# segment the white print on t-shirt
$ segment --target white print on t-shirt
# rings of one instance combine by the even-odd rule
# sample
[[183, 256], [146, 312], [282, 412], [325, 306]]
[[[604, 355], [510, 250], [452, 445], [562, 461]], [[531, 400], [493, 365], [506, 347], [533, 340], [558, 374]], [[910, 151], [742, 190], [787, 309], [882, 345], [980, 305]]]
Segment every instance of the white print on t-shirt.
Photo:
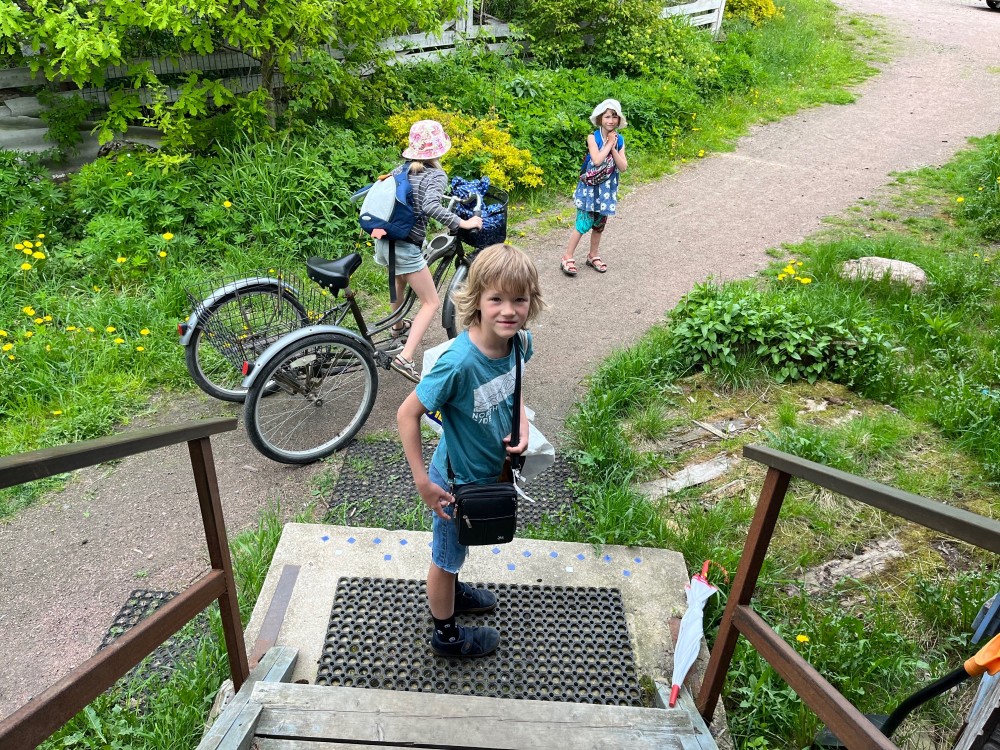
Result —
[[476, 423], [485, 424], [490, 422], [493, 414], [501, 404], [505, 402], [509, 396], [513, 394], [515, 386], [515, 374], [513, 368], [508, 372], [499, 376], [475, 389], [472, 418]]

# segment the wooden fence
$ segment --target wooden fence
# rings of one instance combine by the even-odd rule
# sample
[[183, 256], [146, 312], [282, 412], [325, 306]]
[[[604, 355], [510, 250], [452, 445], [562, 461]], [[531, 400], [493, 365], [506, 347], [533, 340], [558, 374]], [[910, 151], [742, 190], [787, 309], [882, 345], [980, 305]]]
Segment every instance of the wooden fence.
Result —
[[[381, 45], [384, 49], [395, 53], [395, 62], [405, 64], [425, 60], [441, 54], [448, 54], [464, 41], [477, 38], [493, 51], [512, 53], [515, 49], [508, 41], [513, 34], [508, 24], [484, 14], [477, 20], [473, 0], [467, 0], [463, 15], [435, 32], [398, 36], [387, 40]], [[237, 94], [257, 89], [261, 83], [258, 60], [235, 50], [203, 56], [185, 56], [141, 58], [122, 65], [107, 67], [104, 80], [111, 81], [125, 79], [137, 65], [147, 65], [159, 76], [172, 76], [192, 71], [215, 72], [226, 87]], [[695, 0], [695, 2], [665, 7], [662, 17], [685, 16], [693, 26], [708, 27], [715, 36], [721, 29], [725, 0]], [[28, 67], [0, 70], [0, 89], [32, 87], [41, 83]], [[45, 108], [33, 97], [16, 97], [0, 103], [0, 116], [36, 115]], [[88, 88], [59, 93], [64, 96], [78, 95], [100, 106], [108, 106], [108, 92], [102, 88]], [[162, 93], [168, 101], [177, 101], [179, 90], [169, 87]], [[333, 58], [343, 59], [343, 52], [329, 46], [325, 49]], [[144, 90], [139, 90], [142, 103], [149, 103], [153, 96]], [[274, 86], [280, 89], [283, 82], [280, 74], [274, 74]]]

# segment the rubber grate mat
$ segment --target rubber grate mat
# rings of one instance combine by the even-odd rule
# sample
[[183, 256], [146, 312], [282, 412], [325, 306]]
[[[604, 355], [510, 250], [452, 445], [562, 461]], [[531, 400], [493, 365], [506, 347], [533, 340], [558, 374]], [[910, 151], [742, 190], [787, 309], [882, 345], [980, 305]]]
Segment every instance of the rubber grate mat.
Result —
[[495, 653], [479, 659], [442, 658], [432, 653], [429, 643], [432, 629], [424, 581], [369, 578], [340, 578], [316, 682], [325, 685], [612, 705], [645, 706], [619, 590], [612, 588], [486, 584], [498, 597], [497, 609], [488, 615], [460, 616], [462, 624], [491, 625], [501, 632], [501, 643]]
[[[431, 530], [431, 513], [424, 506], [412, 481], [412, 476], [401, 446], [397, 441], [355, 441], [347, 449], [343, 466], [335, 487], [324, 522], [338, 525], [374, 527], [390, 529]], [[570, 486], [575, 477], [568, 463], [557, 456], [555, 464], [525, 485], [525, 491], [535, 502], [520, 501], [518, 508], [518, 522], [520, 527], [539, 524], [545, 515], [556, 516], [576, 501]], [[429, 463], [435, 447], [424, 444], [423, 451], [425, 464]]]
[[[157, 673], [165, 679], [176, 668], [177, 664], [191, 655], [198, 644], [199, 639], [209, 632], [209, 622], [207, 613], [202, 612], [194, 620], [198, 633], [194, 638], [189, 635], [175, 634], [153, 651], [150, 656], [127, 674], [126, 679], [145, 678]], [[128, 630], [153, 613], [176, 596], [176, 592], [160, 591], [134, 590], [123, 605], [101, 642], [98, 651], [107, 647]]]

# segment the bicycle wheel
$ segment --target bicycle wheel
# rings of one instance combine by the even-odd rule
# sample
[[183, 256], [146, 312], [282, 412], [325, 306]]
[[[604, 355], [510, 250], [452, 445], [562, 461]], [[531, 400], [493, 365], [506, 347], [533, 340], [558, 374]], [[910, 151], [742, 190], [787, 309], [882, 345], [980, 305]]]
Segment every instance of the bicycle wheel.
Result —
[[[243, 377], [239, 365], [220, 351], [219, 339], [243, 338], [243, 349], [259, 354], [278, 336], [309, 324], [308, 314], [301, 303], [287, 292], [271, 285], [239, 290], [223, 297], [208, 308], [200, 319], [185, 350], [185, 364], [193, 380], [208, 395], [224, 401], [243, 402], [247, 393], [241, 384]], [[233, 336], [224, 335], [228, 330]]]
[[[348, 336], [329, 331], [308, 336], [287, 346], [265, 364], [247, 395], [244, 411], [246, 429], [252, 444], [265, 456], [279, 462], [293, 464], [311, 463], [329, 455], [349, 442], [366, 421], [374, 405], [378, 382], [375, 363], [368, 349]], [[272, 384], [277, 387], [273, 395], [266, 395]]]
[[447, 291], [442, 297], [442, 324], [449, 339], [457, 337], [459, 328], [453, 295], [458, 288], [465, 283], [469, 268], [468, 264], [463, 262], [455, 271], [448, 284]]

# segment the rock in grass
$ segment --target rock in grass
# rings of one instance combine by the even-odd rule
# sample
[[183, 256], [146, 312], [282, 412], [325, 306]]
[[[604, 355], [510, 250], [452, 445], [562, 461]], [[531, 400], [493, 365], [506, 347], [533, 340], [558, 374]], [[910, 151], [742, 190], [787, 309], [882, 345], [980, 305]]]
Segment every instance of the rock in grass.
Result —
[[893, 281], [906, 284], [916, 291], [920, 291], [926, 286], [927, 280], [926, 273], [917, 265], [904, 261], [874, 256], [870, 256], [852, 260], [846, 261], [841, 270], [841, 277], [851, 279], [863, 279], [880, 280], [887, 276]]

